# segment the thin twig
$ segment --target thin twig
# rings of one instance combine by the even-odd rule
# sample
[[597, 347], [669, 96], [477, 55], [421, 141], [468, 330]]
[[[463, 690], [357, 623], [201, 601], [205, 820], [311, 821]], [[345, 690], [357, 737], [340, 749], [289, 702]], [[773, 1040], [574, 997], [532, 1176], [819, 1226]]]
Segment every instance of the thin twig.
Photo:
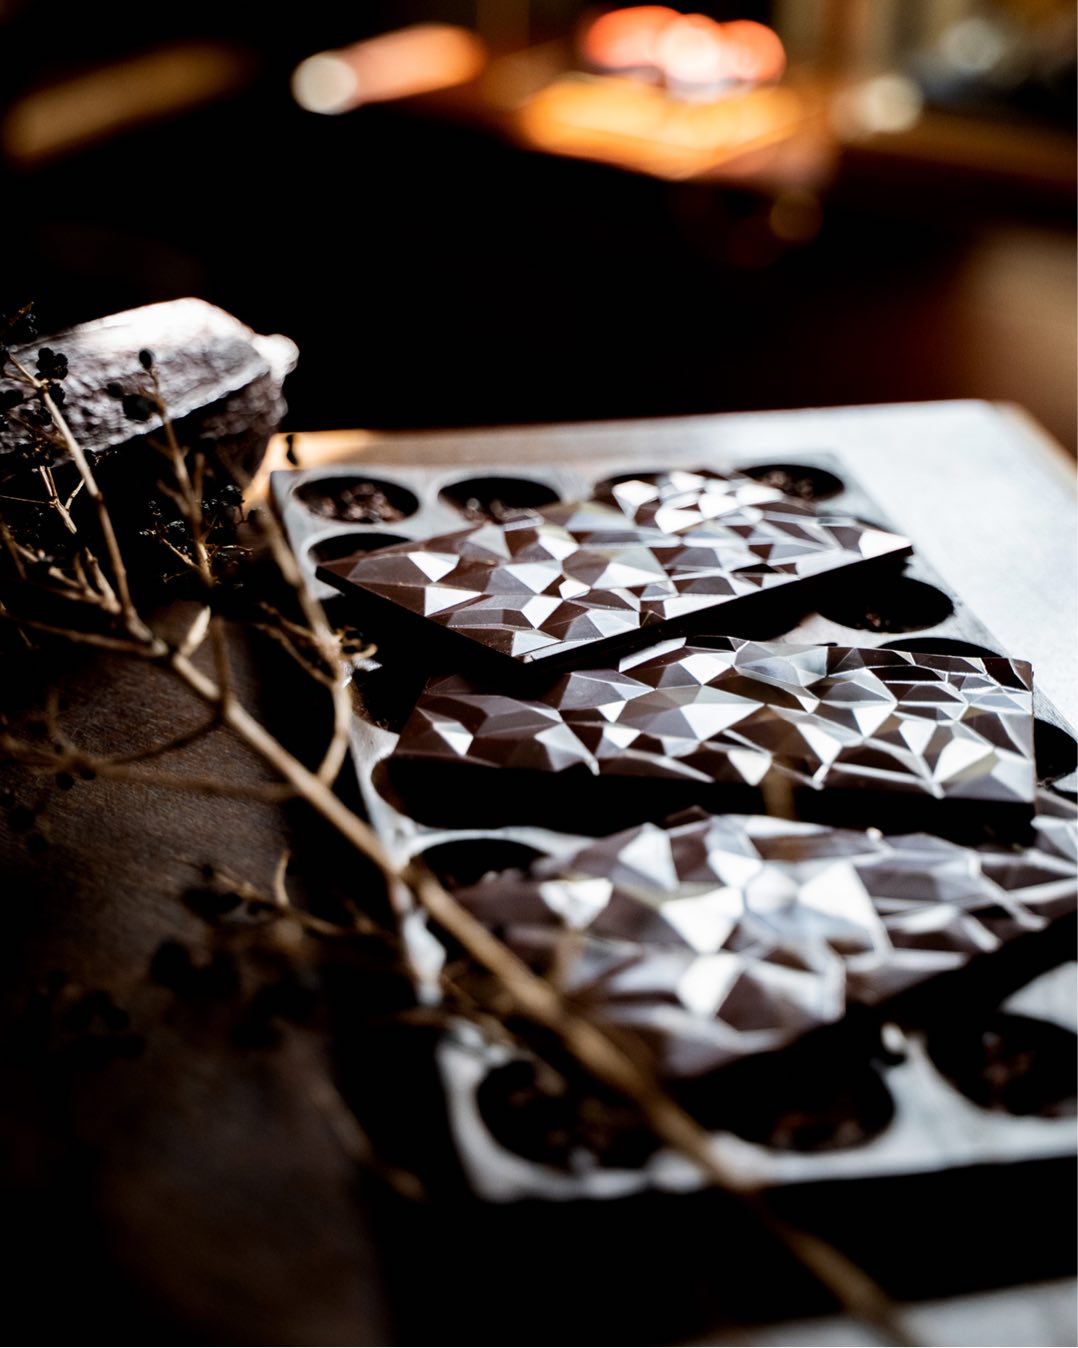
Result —
[[148, 642], [127, 638], [115, 637], [108, 634], [63, 627], [14, 613], [0, 603], [0, 620], [11, 622], [21, 628], [62, 637], [74, 643], [88, 645], [105, 650], [153, 660], [167, 655], [169, 649], [166, 643], [158, 639]]
[[330, 1128], [346, 1155], [379, 1175], [402, 1196], [413, 1201], [422, 1201], [427, 1197], [425, 1189], [418, 1177], [413, 1173], [387, 1163], [375, 1153], [366, 1135], [360, 1127], [353, 1112], [341, 1097], [328, 1074], [322, 1074], [310, 1088], [310, 1098], [322, 1112]]
[[[717, 1159], [708, 1133], [669, 1097], [652, 1077], [592, 1022], [572, 1011], [551, 984], [536, 974], [452, 896], [416, 861], [399, 872], [426, 911], [468, 951], [469, 955], [497, 978], [520, 1010], [538, 1024], [554, 1032], [574, 1056], [593, 1076], [637, 1104], [658, 1138], [694, 1161], [712, 1182], [743, 1197], [756, 1215], [848, 1309], [888, 1342], [903, 1345], [915, 1343], [902, 1327], [896, 1308], [874, 1282], [841, 1253], [815, 1238], [778, 1222], [755, 1191], [746, 1188], [743, 1176]], [[375, 833], [340, 801], [328, 786], [285, 750], [241, 707], [234, 704], [222, 709], [227, 722], [253, 748], [269, 761], [311, 806], [381, 869], [389, 885], [399, 875]], [[174, 659], [173, 666], [194, 691], [210, 698], [216, 694], [208, 680], [192, 667]]]
[[203, 606], [196, 615], [178, 646], [179, 651], [189, 658], [195, 654], [202, 644], [208, 632], [211, 619], [213, 615], [212, 610], [209, 606]]
[[112, 757], [106, 761], [108, 767], [119, 766], [149, 761], [183, 749], [195, 743], [219, 727], [222, 722], [216, 712], [206, 720], [166, 740], [137, 751]]
[[275, 905], [282, 910], [291, 910], [292, 906], [286, 889], [286, 873], [288, 864], [291, 858], [291, 852], [287, 848], [282, 850], [275, 867], [272, 884]]
[[[288, 904], [283, 909], [278, 899], [269, 897], [247, 880], [236, 876], [223, 866], [214, 866], [213, 875], [243, 902], [265, 909], [268, 915], [285, 916], [313, 934], [333, 938], [343, 938], [354, 937], [356, 933], [353, 927], [343, 926], [319, 917], [304, 909]], [[202, 870], [201, 863], [190, 862], [194, 866]], [[379, 935], [387, 936], [385, 929], [380, 929]]]
[[275, 518], [266, 512], [263, 518], [263, 532], [269, 543], [275, 561], [283, 577], [295, 593], [312, 632], [319, 653], [334, 673], [331, 689], [334, 719], [332, 735], [316, 774], [322, 784], [332, 784], [340, 772], [347, 750], [351, 711], [348, 687], [350, 680], [349, 672], [341, 656], [339, 645], [327, 622], [322, 606], [311, 598], [292, 553]]
[[[0, 732], [0, 753], [8, 760], [50, 775], [65, 773], [102, 778], [193, 794], [203, 794], [253, 800], [276, 804], [293, 799], [297, 793], [293, 787], [283, 783], [237, 783], [224, 778], [192, 774], [175, 774], [143, 768], [142, 763], [157, 756], [155, 752], [115, 759], [98, 757], [74, 746], [56, 749], [51, 746], [20, 739], [6, 732]], [[174, 746], [154, 746], [165, 753]]]
[[96, 510], [98, 523], [104, 542], [120, 608], [128, 631], [135, 637], [152, 642], [153, 635], [136, 610], [131, 597], [126, 568], [106, 502], [85, 455], [43, 381], [34, 381], [42, 391], [41, 397], [62, 437]]
[[40, 465], [38, 471], [46, 487], [48, 504], [56, 510], [69, 533], [73, 535], [78, 535], [78, 529], [70, 512], [60, 498], [51, 469], [48, 465]]
[[299, 667], [315, 681], [328, 689], [332, 689], [334, 681], [315, 665], [311, 663], [297, 647], [287, 633], [267, 623], [252, 624], [253, 629], [261, 633], [278, 644]]

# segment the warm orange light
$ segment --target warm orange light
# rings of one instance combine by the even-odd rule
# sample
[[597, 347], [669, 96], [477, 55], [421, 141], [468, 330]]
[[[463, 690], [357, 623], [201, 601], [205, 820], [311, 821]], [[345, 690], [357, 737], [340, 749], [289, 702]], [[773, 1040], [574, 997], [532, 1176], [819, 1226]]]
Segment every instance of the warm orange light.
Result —
[[665, 26], [658, 36], [656, 47], [657, 63], [669, 85], [716, 88], [727, 79], [726, 45], [721, 26], [713, 20], [703, 15], [678, 16]]
[[762, 83], [778, 81], [786, 69], [786, 55], [780, 38], [773, 29], [751, 20], [739, 20], [720, 25], [724, 46], [724, 61], [729, 78], [743, 82]]
[[90, 69], [29, 92], [11, 106], [0, 127], [0, 138], [6, 158], [26, 166], [76, 151], [92, 143], [234, 93], [249, 81], [257, 65], [243, 50], [202, 42], [179, 44], [142, 53], [102, 67]]
[[305, 59], [296, 69], [292, 78], [292, 93], [297, 102], [308, 111], [330, 115], [345, 112], [362, 104], [403, 98], [459, 85], [477, 77], [486, 63], [486, 49], [480, 39], [466, 29], [444, 24], [419, 24], [333, 51], [322, 52]]
[[668, 7], [658, 5], [611, 11], [601, 16], [590, 25], [583, 39], [583, 52], [586, 58], [597, 66], [611, 70], [625, 70], [655, 66], [657, 45], [661, 31], [674, 19], [680, 17], [676, 11]]
[[792, 136], [804, 122], [805, 108], [799, 95], [786, 88], [754, 89], [737, 96], [698, 102], [673, 99], [662, 89], [625, 78], [577, 75], [562, 77], [535, 96], [519, 114], [519, 132], [533, 147], [553, 153], [595, 159], [665, 178], [680, 179], [713, 172], [738, 156], [778, 143]]
[[587, 30], [581, 47], [588, 62], [606, 71], [648, 70], [657, 72], [670, 87], [685, 90], [714, 90], [727, 85], [768, 83], [780, 79], [787, 63], [781, 40], [772, 29], [748, 19], [721, 24], [702, 14], [685, 15], [664, 6], [643, 6], [631, 9], [616, 10], [600, 16]]

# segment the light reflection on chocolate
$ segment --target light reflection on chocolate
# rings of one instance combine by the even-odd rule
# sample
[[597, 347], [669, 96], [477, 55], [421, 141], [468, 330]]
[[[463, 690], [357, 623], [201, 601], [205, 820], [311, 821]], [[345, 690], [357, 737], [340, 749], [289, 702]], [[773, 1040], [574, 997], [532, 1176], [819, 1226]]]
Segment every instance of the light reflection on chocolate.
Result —
[[636, 479], [616, 484], [592, 500], [551, 506], [520, 520], [486, 525], [320, 566], [318, 575], [348, 593], [357, 591], [395, 606], [396, 612], [423, 617], [481, 648], [526, 665], [547, 661], [562, 665], [613, 646], [638, 645], [645, 634], [658, 640], [665, 624], [842, 569], [910, 551], [909, 540], [840, 514], [820, 512], [748, 477], [674, 471], [650, 481]]
[[1029, 848], [963, 847], [926, 835], [889, 836], [754, 816], [694, 816], [662, 826], [647, 824], [587, 845], [566, 858], [538, 860], [527, 872], [507, 872], [459, 891], [456, 897], [536, 967], [557, 972], [564, 991], [606, 1022], [632, 1030], [651, 1046], [663, 1071], [674, 1077], [700, 1074], [754, 1053], [780, 1048], [812, 1029], [839, 1021], [852, 1004], [874, 1005], [937, 974], [947, 973], [1075, 909], [1078, 900], [1075, 867], [1078, 827], [1074, 807], [1048, 794], [1041, 798], [1034, 843]]
[[519, 793], [524, 811], [539, 809], [540, 782], [557, 776], [553, 808], [574, 800], [585, 810], [601, 807], [603, 790], [660, 798], [671, 785], [682, 786], [686, 803], [704, 800], [714, 805], [716, 792], [741, 793], [785, 781], [808, 798], [859, 797], [918, 798], [928, 806], [966, 804], [1008, 809], [1028, 821], [1035, 792], [1031, 671], [1025, 662], [954, 655], [914, 655], [883, 649], [757, 643], [730, 639], [726, 649], [693, 646], [680, 639], [623, 660], [616, 669], [576, 671], [557, 680], [541, 698], [525, 699], [485, 690], [456, 675], [428, 683], [388, 764], [397, 779], [452, 765], [467, 767], [478, 798], [484, 791], [477, 769], [502, 769], [486, 783], [499, 806]]

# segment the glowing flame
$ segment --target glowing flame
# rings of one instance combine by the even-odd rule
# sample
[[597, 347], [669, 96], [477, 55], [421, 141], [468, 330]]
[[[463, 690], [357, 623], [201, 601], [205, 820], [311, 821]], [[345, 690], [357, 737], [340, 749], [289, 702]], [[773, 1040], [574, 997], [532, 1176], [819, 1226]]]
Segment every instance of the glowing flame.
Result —
[[722, 24], [702, 14], [685, 15], [662, 5], [612, 11], [598, 18], [583, 35], [582, 52], [591, 64], [606, 71], [654, 70], [670, 87], [712, 90], [727, 85], [777, 82], [785, 70], [786, 56], [779, 36], [767, 26], [747, 19]]
[[303, 60], [292, 75], [291, 89], [296, 102], [307, 111], [330, 115], [346, 112], [365, 103], [380, 102], [422, 94], [468, 82], [480, 73], [486, 62], [486, 50], [480, 39], [465, 29], [443, 24], [419, 24], [333, 51], [321, 52]]

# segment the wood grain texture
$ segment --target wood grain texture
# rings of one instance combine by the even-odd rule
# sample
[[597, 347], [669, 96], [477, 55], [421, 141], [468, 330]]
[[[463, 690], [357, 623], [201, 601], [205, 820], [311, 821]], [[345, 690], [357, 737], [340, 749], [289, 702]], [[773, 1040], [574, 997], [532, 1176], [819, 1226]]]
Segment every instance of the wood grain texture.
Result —
[[[281, 848], [297, 846], [288, 811], [278, 806], [109, 780], [80, 781], [66, 790], [8, 764], [0, 767], [9, 802], [0, 819], [7, 931], [0, 1057], [8, 1086], [0, 1106], [0, 1184], [24, 1237], [13, 1258], [12, 1298], [40, 1327], [40, 1341], [78, 1341], [87, 1306], [115, 1327], [116, 1341], [351, 1344], [387, 1342], [388, 1311], [355, 1163], [322, 1102], [335, 1100], [325, 1027], [274, 1026], [268, 1041], [249, 1044], [244, 1033], [257, 989], [277, 977], [276, 937], [242, 925], [224, 942], [182, 901], [205, 862], [224, 867], [268, 894]], [[206, 709], [160, 670], [115, 659], [52, 657], [65, 734], [97, 755], [142, 749], [206, 719]], [[165, 771], [256, 783], [271, 780], [263, 766], [227, 732], [218, 730], [160, 762]], [[164, 942], [179, 942], [214, 978], [191, 990], [161, 986], [152, 962]], [[121, 1033], [79, 1024], [79, 999], [104, 990], [130, 1025]], [[264, 700], [249, 646], [234, 633], [230, 651], [238, 690], [250, 704]], [[41, 663], [7, 686], [8, 702], [40, 705]], [[67, 1254], [71, 1263], [69, 1296], [51, 1296], [54, 1260]], [[293, 736], [305, 724], [313, 747], [322, 728], [300, 703], [292, 706]], [[300, 937], [287, 962], [317, 963], [321, 953]], [[44, 1005], [41, 989], [62, 980], [64, 989]]]

